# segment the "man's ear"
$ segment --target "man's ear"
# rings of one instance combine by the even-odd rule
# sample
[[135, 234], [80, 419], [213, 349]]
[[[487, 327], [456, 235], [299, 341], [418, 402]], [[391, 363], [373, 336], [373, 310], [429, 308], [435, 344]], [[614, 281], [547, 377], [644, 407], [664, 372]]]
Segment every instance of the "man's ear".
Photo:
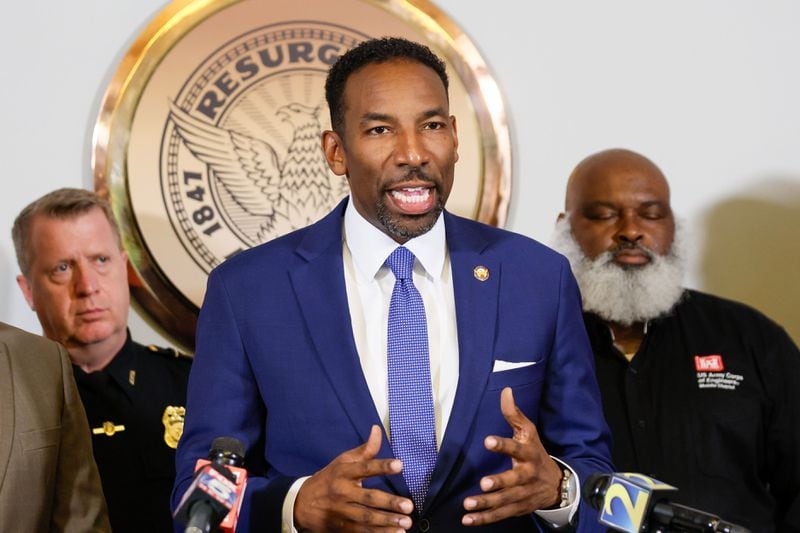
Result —
[[31, 310], [36, 311], [34, 304], [32, 293], [31, 289], [24, 275], [20, 274], [15, 278], [21, 290], [26, 301], [31, 309]]
[[331, 130], [327, 130], [322, 132], [322, 148], [329, 166], [334, 173], [339, 176], [345, 175], [347, 171], [346, 156], [342, 139], [337, 133]]
[[458, 147], [459, 143], [458, 141], [457, 126], [456, 117], [451, 115], [450, 117], [454, 143], [455, 158], [455, 162], [459, 161]]

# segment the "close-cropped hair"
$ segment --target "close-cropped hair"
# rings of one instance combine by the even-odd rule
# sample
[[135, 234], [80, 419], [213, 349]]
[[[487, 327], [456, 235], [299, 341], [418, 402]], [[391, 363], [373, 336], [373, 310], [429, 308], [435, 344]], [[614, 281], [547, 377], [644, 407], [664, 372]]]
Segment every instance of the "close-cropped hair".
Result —
[[394, 60], [405, 60], [417, 62], [434, 70], [441, 80], [447, 93], [449, 86], [445, 63], [426, 46], [403, 38], [393, 37], [386, 37], [364, 41], [342, 55], [330, 69], [325, 83], [325, 93], [330, 112], [332, 129], [342, 136], [344, 129], [344, 116], [345, 112], [344, 93], [346, 82], [353, 73], [366, 66], [372, 64], [383, 63]]
[[102, 211], [110, 225], [117, 244], [121, 247], [121, 238], [120, 231], [109, 203], [92, 191], [76, 188], [61, 188], [43, 196], [26, 206], [15, 219], [12, 229], [12, 237], [19, 267], [22, 274], [27, 277], [32, 262], [31, 237], [31, 229], [35, 218], [39, 216], [56, 219], [71, 219], [85, 214], [96, 208]]

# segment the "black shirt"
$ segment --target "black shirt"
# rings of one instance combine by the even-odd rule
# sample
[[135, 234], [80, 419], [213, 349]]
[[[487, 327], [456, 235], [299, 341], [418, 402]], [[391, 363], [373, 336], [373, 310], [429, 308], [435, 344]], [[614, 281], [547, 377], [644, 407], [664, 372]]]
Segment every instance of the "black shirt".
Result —
[[170, 349], [143, 346], [132, 341], [129, 334], [125, 345], [105, 369], [87, 374], [78, 367], [73, 366], [76, 381], [92, 432], [93, 449], [108, 507], [112, 529], [115, 533], [130, 532], [159, 533], [173, 531], [169, 502], [175, 475], [174, 435], [165, 435], [167, 422], [163, 421], [167, 407], [185, 408], [186, 389], [191, 359]]
[[681, 489], [673, 501], [719, 515], [723, 519], [750, 528], [753, 532], [800, 531], [800, 352], [782, 328], [757, 311], [741, 304], [689, 290], [669, 315], [650, 322], [643, 342], [630, 364], [613, 345], [608, 326], [593, 314], [584, 315], [594, 352], [605, 415], [614, 436], [613, 458], [618, 470], [645, 473]]

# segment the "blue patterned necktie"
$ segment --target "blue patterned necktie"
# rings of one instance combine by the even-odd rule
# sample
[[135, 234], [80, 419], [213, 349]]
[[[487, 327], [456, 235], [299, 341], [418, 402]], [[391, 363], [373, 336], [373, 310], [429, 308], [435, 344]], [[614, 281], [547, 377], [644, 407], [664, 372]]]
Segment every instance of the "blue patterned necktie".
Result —
[[430, 369], [427, 326], [424, 304], [420, 294], [413, 283], [412, 274], [415, 257], [407, 248], [400, 246], [394, 250], [386, 260], [386, 264], [392, 271], [396, 279], [391, 298], [389, 310], [387, 354], [388, 372], [389, 420], [391, 443], [395, 456], [403, 462], [403, 476], [410, 490], [417, 512], [421, 512], [422, 507], [436, 461], [436, 442], [434, 408]]

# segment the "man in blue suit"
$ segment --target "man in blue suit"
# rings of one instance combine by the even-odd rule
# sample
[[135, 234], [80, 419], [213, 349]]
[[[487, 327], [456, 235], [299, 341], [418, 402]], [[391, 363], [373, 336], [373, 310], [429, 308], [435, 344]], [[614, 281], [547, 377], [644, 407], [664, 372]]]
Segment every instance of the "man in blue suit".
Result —
[[[596, 528], [596, 514], [580, 501], [579, 486], [593, 471], [610, 471], [609, 440], [593, 372], [591, 352], [581, 318], [580, 297], [566, 260], [530, 239], [448, 214], [443, 208], [452, 186], [458, 145], [455, 118], [449, 114], [445, 65], [428, 48], [402, 39], [369, 40], [346, 53], [332, 68], [325, 87], [334, 130], [323, 133], [322, 144], [330, 169], [349, 180], [351, 196], [319, 222], [230, 259], [211, 273], [198, 325], [197, 350], [190, 381], [186, 423], [178, 451], [178, 472], [174, 503], [187, 488], [197, 459], [205, 456], [214, 437], [233, 436], [244, 442], [249, 479], [240, 515], [239, 531], [478, 531], [526, 532], [572, 524], [585, 531]], [[411, 267], [403, 273], [396, 257]]]

